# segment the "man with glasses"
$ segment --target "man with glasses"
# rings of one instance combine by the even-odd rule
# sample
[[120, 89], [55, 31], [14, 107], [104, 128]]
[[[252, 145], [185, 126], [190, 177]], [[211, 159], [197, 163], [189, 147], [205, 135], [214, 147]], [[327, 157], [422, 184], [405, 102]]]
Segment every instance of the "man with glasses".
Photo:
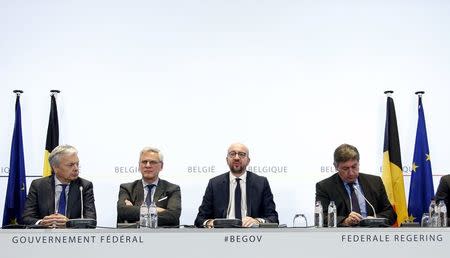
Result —
[[[89, 181], [79, 177], [79, 163], [78, 152], [73, 146], [67, 145], [61, 145], [52, 150], [48, 158], [52, 171], [52, 175], [34, 180], [31, 184], [25, 205], [23, 217], [24, 224], [63, 228], [69, 219], [85, 218], [96, 219], [96, 213], [93, 189], [93, 184]], [[82, 195], [83, 201], [80, 200]], [[81, 213], [83, 210], [83, 217]]]
[[117, 223], [134, 223], [139, 221], [140, 211], [140, 207], [144, 201], [148, 205], [153, 201], [157, 207], [158, 217], [158, 226], [178, 226], [181, 213], [181, 196], [180, 187], [165, 180], [159, 178], [159, 174], [163, 167], [163, 155], [157, 148], [147, 147], [140, 152], [139, 165], [139, 171], [141, 172], [142, 178], [129, 183], [121, 184], [120, 187], [117, 205]]
[[[359, 172], [359, 153], [356, 147], [348, 144], [342, 144], [334, 151], [334, 166], [337, 171], [334, 175], [317, 183], [316, 186], [316, 201], [320, 201], [324, 209], [324, 218], [327, 218], [327, 208], [331, 200], [335, 202], [337, 209], [337, 220], [338, 226], [357, 226], [363, 218], [374, 216], [374, 209], [378, 218], [387, 218], [391, 226], [396, 221], [396, 214], [388, 199], [384, 185], [380, 177]], [[373, 208], [369, 205], [373, 205]]]
[[242, 227], [250, 227], [255, 226], [261, 223], [278, 223], [278, 215], [276, 211], [272, 193], [267, 178], [255, 174], [246, 170], [250, 160], [248, 147], [240, 143], [236, 143], [229, 146], [226, 158], [230, 171], [210, 179], [204, 195], [202, 203], [195, 221], [196, 227], [213, 227], [214, 219], [219, 218], [233, 218], [242, 219]]

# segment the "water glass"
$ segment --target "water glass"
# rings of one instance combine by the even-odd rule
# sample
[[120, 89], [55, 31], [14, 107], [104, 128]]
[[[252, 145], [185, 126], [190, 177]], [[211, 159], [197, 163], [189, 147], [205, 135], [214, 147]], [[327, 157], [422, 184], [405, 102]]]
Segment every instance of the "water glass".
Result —
[[428, 213], [424, 213], [422, 216], [421, 223], [421, 227], [431, 227], [431, 221], [430, 214]]
[[293, 219], [293, 227], [296, 228], [306, 228], [308, 226], [307, 221], [307, 219], [305, 215], [303, 214], [296, 214]]

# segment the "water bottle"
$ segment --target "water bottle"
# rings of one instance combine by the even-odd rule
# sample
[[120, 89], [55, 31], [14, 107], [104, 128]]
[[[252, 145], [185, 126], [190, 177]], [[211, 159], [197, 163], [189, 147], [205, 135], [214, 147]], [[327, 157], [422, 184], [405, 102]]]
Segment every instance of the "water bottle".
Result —
[[316, 201], [315, 205], [314, 214], [315, 227], [319, 228], [323, 227], [323, 209], [322, 205], [320, 201]]
[[431, 227], [438, 227], [440, 226], [439, 213], [439, 208], [436, 204], [435, 200], [433, 199], [430, 204], [429, 209], [431, 223]]
[[328, 208], [328, 216], [327, 214], [328, 227], [337, 227], [337, 209], [334, 201], [330, 201]]
[[155, 203], [153, 202], [152, 202], [148, 209], [149, 215], [149, 227], [152, 228], [157, 228], [158, 226], [158, 220], [157, 207]]
[[439, 214], [440, 226], [443, 227], [447, 227], [447, 209], [445, 204], [443, 200], [440, 200], [439, 203], [438, 207], [439, 209]]
[[149, 209], [146, 204], [144, 201], [140, 207], [140, 219], [139, 224], [140, 228], [145, 228], [149, 227]]

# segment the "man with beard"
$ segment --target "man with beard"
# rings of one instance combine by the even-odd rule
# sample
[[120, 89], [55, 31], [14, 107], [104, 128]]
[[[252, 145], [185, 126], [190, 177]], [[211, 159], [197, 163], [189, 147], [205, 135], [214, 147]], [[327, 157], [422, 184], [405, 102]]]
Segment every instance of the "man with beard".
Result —
[[[82, 218], [81, 214], [82, 210], [84, 218], [96, 219], [96, 213], [93, 189], [93, 184], [89, 181], [79, 177], [79, 164], [78, 151], [73, 146], [67, 145], [62, 145], [56, 147], [49, 155], [49, 163], [52, 169], [52, 175], [34, 180], [31, 184], [25, 205], [23, 217], [24, 224], [37, 225], [60, 228], [65, 227], [66, 223], [69, 219]], [[80, 195], [83, 194], [83, 204]]]
[[267, 178], [257, 175], [252, 172], [245, 170], [250, 161], [249, 152], [248, 148], [244, 145], [240, 143], [236, 143], [229, 146], [226, 158], [230, 171], [210, 179], [204, 195], [202, 203], [195, 221], [196, 227], [213, 227], [214, 219], [219, 218], [233, 218], [242, 219], [242, 227], [251, 227], [263, 223], [278, 223], [278, 215], [276, 211], [272, 193]]

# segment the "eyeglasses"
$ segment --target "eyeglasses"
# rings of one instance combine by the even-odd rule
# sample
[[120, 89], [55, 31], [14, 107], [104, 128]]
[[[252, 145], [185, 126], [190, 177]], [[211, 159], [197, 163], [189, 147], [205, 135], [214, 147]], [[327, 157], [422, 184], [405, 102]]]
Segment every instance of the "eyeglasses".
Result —
[[228, 153], [228, 157], [230, 158], [234, 158], [237, 154], [239, 158], [243, 158], [247, 157], [247, 153], [244, 152], [240, 152], [232, 151]]
[[156, 165], [160, 163], [161, 163], [161, 161], [149, 160], [142, 160], [141, 163], [142, 165], [146, 165], [148, 164], [152, 166]]

